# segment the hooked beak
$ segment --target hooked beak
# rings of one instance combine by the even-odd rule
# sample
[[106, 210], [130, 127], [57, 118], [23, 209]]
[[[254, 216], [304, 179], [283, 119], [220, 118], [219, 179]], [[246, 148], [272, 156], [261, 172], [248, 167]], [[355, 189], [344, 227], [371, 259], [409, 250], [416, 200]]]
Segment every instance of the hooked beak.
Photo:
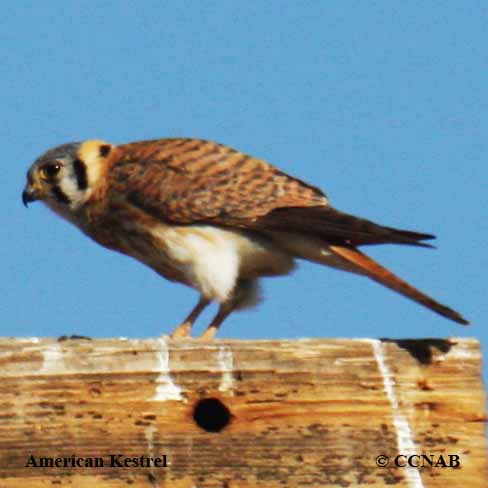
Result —
[[25, 207], [28, 207], [28, 203], [35, 201], [39, 199], [39, 194], [38, 190], [34, 187], [28, 184], [24, 189], [23, 193], [22, 194], [22, 200]]

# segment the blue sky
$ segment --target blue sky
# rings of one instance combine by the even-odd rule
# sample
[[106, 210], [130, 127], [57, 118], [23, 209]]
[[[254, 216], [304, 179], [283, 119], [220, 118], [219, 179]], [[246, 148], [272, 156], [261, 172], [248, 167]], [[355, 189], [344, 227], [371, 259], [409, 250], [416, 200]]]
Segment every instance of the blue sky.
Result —
[[[486, 275], [487, 259], [488, 51], [486, 44], [487, 2], [402, 2], [380, 1], [283, 2], [181, 1], [62, 2], [12, 2], [0, 18], [0, 88], [2, 119], [0, 134], [4, 152], [0, 185], [4, 205], [0, 259], [0, 334], [6, 336], [53, 336], [75, 333], [97, 337], [110, 336], [150, 337], [169, 332], [197, 301], [194, 291], [165, 281], [134, 260], [101, 248], [39, 204], [25, 210], [20, 199], [27, 166], [48, 147], [69, 141], [99, 138], [115, 143], [161, 137], [188, 136], [217, 140], [275, 164], [283, 170], [324, 189], [336, 208], [392, 226], [437, 234], [437, 250], [380, 245], [366, 251], [433, 297], [461, 311], [473, 324], [467, 328], [454, 324], [363, 278], [305, 263], [291, 277], [264, 280], [265, 301], [255, 310], [236, 314], [225, 323], [219, 336], [239, 338], [350, 337], [424, 337], [475, 336], [488, 348]], [[196, 326], [199, 333], [214, 312], [212, 308]]]

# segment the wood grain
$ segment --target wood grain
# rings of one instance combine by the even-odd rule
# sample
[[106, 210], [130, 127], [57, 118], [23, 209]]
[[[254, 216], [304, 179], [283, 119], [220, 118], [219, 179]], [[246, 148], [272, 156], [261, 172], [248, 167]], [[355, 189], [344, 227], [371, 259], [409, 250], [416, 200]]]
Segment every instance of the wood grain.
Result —
[[[400, 487], [487, 487], [484, 395], [480, 378], [480, 349], [476, 339], [443, 339], [399, 341], [360, 339], [275, 340], [263, 341], [220, 340], [206, 343], [193, 340], [86, 340], [16, 339], [0, 338], [0, 487], [140, 487], [220, 487], [224, 488], [273, 487]], [[207, 432], [193, 420], [196, 403], [209, 398], [217, 399], [230, 413], [230, 422], [218, 432]], [[391, 462], [398, 454], [426, 454], [449, 461], [448, 455], [459, 455], [460, 467], [397, 468]], [[31, 457], [91, 459], [99, 456], [105, 461], [103, 467], [25, 467]], [[168, 467], [108, 467], [111, 453], [133, 458], [167, 456]], [[377, 467], [375, 458], [385, 454], [391, 461], [387, 467]], [[219, 422], [220, 413], [211, 411], [204, 421]]]

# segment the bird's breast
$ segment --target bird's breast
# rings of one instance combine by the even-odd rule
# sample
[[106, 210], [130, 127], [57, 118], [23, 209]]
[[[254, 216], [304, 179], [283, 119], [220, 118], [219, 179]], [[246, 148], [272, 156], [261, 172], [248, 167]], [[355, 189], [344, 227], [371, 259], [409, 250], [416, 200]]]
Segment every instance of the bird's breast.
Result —
[[220, 302], [226, 301], [232, 293], [239, 278], [257, 278], [261, 276], [279, 275], [288, 273], [293, 268], [293, 258], [277, 249], [271, 242], [263, 238], [237, 230], [226, 229], [210, 225], [171, 226], [164, 224], [158, 224], [151, 229], [151, 234], [157, 241], [165, 260], [169, 261], [184, 274], [188, 282], [205, 296]]
[[113, 205], [109, 210], [102, 213], [88, 225], [84, 229], [93, 239], [104, 246], [130, 256], [144, 263], [166, 278], [184, 283], [197, 289], [206, 297], [222, 302], [229, 298], [239, 278], [250, 278], [286, 274], [293, 268], [293, 257], [279, 249], [270, 239], [247, 232], [235, 229], [226, 229], [216, 226], [200, 224], [188, 225], [174, 225], [163, 222], [131, 205]]

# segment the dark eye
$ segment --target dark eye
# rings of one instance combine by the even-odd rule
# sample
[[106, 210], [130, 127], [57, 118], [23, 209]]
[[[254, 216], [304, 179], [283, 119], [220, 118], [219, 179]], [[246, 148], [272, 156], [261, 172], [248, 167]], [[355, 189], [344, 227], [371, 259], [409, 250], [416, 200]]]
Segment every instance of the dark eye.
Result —
[[59, 172], [62, 166], [58, 163], [48, 163], [50, 164], [45, 164], [41, 169], [41, 176], [47, 179], [51, 179], [55, 177]]

